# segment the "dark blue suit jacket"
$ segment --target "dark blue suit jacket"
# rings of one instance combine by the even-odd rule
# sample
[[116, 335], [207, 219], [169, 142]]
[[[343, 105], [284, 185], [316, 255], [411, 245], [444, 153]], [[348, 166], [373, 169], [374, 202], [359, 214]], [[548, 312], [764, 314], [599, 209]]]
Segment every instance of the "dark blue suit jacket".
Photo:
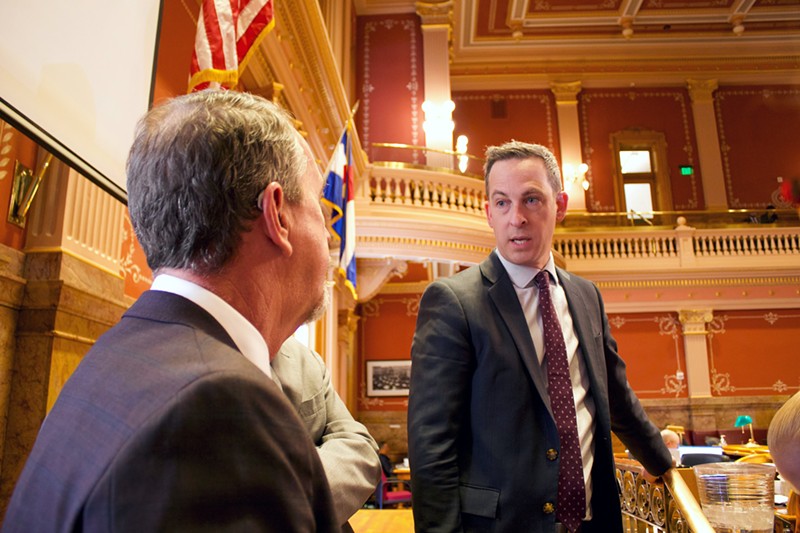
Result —
[[204, 310], [182, 297], [163, 292], [147, 291], [111, 330], [100, 338], [71, 376], [46, 419], [13, 494], [2, 531], [161, 531], [172, 530], [339, 531], [327, 483], [316, 451], [294, 410], [269, 378], [243, 357], [221, 326]]
[[[552, 509], [557, 499], [558, 462], [548, 450], [559, 450], [559, 437], [549, 404], [546, 378], [538, 363], [528, 327], [513, 285], [495, 253], [481, 264], [429, 285], [421, 301], [412, 350], [412, 372], [408, 422], [413, 508], [417, 532], [553, 532], [555, 516]], [[625, 367], [610, 331], [599, 291], [588, 281], [559, 269], [557, 274], [563, 286], [586, 367], [595, 408], [592, 525], [598, 532], [622, 530], [610, 432], [614, 431], [651, 472], [659, 476], [671, 466], [671, 458], [656, 427], [651, 424], [626, 380]]]

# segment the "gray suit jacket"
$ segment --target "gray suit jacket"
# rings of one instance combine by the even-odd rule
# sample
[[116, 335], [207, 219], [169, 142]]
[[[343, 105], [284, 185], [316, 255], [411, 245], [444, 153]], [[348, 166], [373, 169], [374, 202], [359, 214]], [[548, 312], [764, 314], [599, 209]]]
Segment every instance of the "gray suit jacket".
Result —
[[185, 298], [159, 291], [148, 291], [126, 312], [120, 322], [98, 340], [65, 385], [42, 428], [13, 494], [4, 522], [3, 531], [225, 531], [236, 530], [285, 532], [338, 531], [331, 497], [318, 455], [294, 410], [278, 388], [237, 350], [227, 333], [209, 314]]
[[273, 373], [290, 402], [298, 412], [319, 453], [330, 486], [340, 523], [345, 523], [364, 503], [374, 491], [380, 477], [380, 464], [375, 441], [364, 426], [355, 420], [332, 386], [330, 372], [321, 357], [291, 336], [284, 344], [272, 362]]
[[[422, 297], [412, 349], [412, 372], [408, 422], [414, 517], [417, 531], [553, 532], [555, 516], [551, 510], [557, 499], [558, 460], [548, 450], [559, 450], [559, 437], [550, 408], [545, 375], [538, 363], [528, 327], [512, 283], [495, 253], [478, 266], [431, 284]], [[591, 531], [618, 531], [622, 529], [610, 433], [612, 429], [649, 470], [658, 476], [671, 466], [670, 455], [627, 382], [625, 368], [610, 331], [599, 291], [588, 281], [559, 269], [558, 274], [565, 291], [576, 333], [585, 362], [596, 410], [595, 419], [592, 513]]]

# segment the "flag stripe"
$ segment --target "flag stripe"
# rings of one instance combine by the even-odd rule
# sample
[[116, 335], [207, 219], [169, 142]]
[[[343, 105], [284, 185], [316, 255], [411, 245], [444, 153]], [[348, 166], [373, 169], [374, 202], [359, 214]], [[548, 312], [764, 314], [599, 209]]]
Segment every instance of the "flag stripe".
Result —
[[203, 0], [195, 38], [195, 47], [190, 66], [189, 92], [209, 87], [233, 88], [238, 84], [239, 76], [261, 39], [270, 31], [274, 24], [272, 0]]

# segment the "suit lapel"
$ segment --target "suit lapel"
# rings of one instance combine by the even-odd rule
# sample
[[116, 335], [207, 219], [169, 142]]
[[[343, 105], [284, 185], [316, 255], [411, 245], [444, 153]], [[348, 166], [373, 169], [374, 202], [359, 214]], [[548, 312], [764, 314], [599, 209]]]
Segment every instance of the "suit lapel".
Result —
[[490, 283], [488, 293], [490, 297], [511, 334], [512, 339], [530, 376], [537, 391], [552, 416], [547, 389], [546, 380], [539, 365], [529, 330], [517, 295], [509, 276], [493, 252], [480, 266], [483, 275]]

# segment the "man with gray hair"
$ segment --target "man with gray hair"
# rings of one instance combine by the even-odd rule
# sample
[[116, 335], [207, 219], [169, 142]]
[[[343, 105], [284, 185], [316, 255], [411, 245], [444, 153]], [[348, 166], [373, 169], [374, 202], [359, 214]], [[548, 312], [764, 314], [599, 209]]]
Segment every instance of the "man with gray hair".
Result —
[[242, 93], [205, 91], [176, 98], [148, 112], [138, 125], [127, 168], [131, 222], [156, 278], [152, 286], [92, 348], [65, 385], [42, 428], [10, 502], [4, 525], [6, 531], [89, 531], [250, 530], [282, 532], [339, 531], [330, 491], [317, 453], [298, 416], [271, 379], [270, 359], [297, 327], [324, 311], [329, 239], [320, 202], [323, 180], [309, 149], [285, 112], [266, 100]]
[[793, 395], [776, 413], [769, 426], [767, 440], [770, 453], [776, 466], [782, 477], [788, 481], [796, 491], [800, 489], [800, 392]]
[[481, 264], [430, 284], [422, 297], [412, 348], [412, 369], [408, 419], [409, 447], [415, 528], [422, 532], [515, 532], [622, 531], [622, 526], [610, 432], [614, 432], [651, 473], [661, 475], [673, 463], [656, 427], [650, 422], [627, 381], [624, 364], [611, 333], [599, 290], [590, 282], [555, 266], [551, 250], [556, 224], [566, 216], [568, 196], [562, 189], [558, 164], [552, 153], [543, 146], [513, 141], [487, 150], [485, 169], [487, 222], [495, 234], [496, 248]]

